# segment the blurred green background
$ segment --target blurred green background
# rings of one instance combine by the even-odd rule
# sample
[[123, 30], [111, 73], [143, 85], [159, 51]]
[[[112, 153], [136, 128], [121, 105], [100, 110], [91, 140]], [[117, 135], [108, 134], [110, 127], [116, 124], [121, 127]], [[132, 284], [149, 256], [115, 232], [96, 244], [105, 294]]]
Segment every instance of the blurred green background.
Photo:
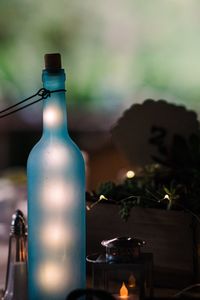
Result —
[[[100, 0], [61, 0], [35, 1], [25, 0], [0, 0], [0, 108], [32, 94], [41, 86], [41, 71], [43, 67], [43, 57], [45, 53], [58, 52], [62, 54], [63, 65], [67, 72], [68, 78], [67, 86], [69, 112], [74, 115], [70, 120], [71, 127], [77, 129], [91, 130], [91, 121], [95, 128], [105, 130], [109, 129], [119, 115], [133, 103], [141, 102], [146, 98], [164, 98], [171, 102], [181, 103], [199, 112], [200, 86], [200, 61], [199, 57], [200, 49], [200, 1], [196, 0]], [[27, 121], [31, 121], [26, 110], [19, 116]], [[35, 116], [33, 120], [37, 123], [38, 119], [38, 108], [34, 107]], [[83, 115], [89, 113], [93, 122]], [[77, 122], [77, 118], [81, 118], [81, 122]], [[104, 122], [102, 122], [102, 112], [104, 117]]]

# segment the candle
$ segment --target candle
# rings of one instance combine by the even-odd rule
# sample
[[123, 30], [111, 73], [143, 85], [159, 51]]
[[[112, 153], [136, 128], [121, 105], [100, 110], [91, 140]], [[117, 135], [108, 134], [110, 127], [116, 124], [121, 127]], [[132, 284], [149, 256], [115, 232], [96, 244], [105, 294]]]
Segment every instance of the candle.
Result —
[[131, 294], [126, 297], [115, 294], [114, 293], [114, 298], [117, 300], [139, 300], [139, 296], [135, 294], [133, 294], [135, 295]]
[[126, 297], [115, 294], [114, 293], [114, 298], [117, 300], [139, 300], [139, 295], [135, 294], [133, 294], [135, 295], [131, 294]]
[[128, 289], [127, 289], [125, 284], [124, 281], [120, 289], [120, 296], [123, 300], [124, 299], [128, 297]]
[[129, 295], [128, 290], [124, 282], [123, 282], [119, 292], [119, 295], [114, 294], [115, 299], [120, 300], [139, 300], [139, 295], [135, 294], [134, 295], [132, 294]]

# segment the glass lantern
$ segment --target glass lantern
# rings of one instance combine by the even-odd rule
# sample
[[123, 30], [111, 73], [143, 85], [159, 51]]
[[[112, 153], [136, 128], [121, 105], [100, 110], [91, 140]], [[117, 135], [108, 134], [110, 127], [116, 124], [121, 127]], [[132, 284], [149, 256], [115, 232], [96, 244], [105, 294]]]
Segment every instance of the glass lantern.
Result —
[[87, 260], [92, 266], [92, 284], [93, 288], [102, 289], [107, 291], [113, 295], [116, 299], [139, 300], [149, 297], [153, 297], [153, 286], [152, 282], [153, 278], [153, 257], [152, 253], [142, 253], [139, 248], [146, 243], [145, 242], [134, 238], [126, 237], [119, 237], [121, 238], [116, 238], [106, 241], [102, 241], [102, 245], [106, 248], [106, 252], [103, 254], [95, 254], [87, 256]]

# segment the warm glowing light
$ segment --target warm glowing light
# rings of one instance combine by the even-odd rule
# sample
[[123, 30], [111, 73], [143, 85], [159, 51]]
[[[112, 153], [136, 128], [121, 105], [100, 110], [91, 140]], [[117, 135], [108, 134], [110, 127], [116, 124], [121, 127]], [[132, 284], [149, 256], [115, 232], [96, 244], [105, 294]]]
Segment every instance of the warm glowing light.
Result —
[[136, 279], [133, 274], [131, 274], [128, 281], [130, 289], [131, 288], [135, 288], [136, 286]]
[[131, 170], [129, 170], [128, 172], [127, 170], [126, 177], [130, 179], [134, 177], [135, 176], [135, 172]]
[[170, 198], [168, 194], [167, 193], [164, 197], [164, 199], [170, 200]]
[[73, 238], [74, 234], [72, 229], [69, 225], [64, 224], [60, 221], [49, 221], [48, 223], [44, 225], [41, 229], [40, 236], [41, 243], [50, 250], [61, 250], [66, 248], [70, 245], [72, 245], [74, 239]]
[[44, 184], [42, 188], [42, 192], [41, 196], [43, 207], [46, 210], [52, 210], [56, 211], [64, 209], [71, 207], [76, 203], [75, 199], [77, 196], [78, 192], [73, 184], [69, 182], [69, 183], [66, 182], [61, 179], [56, 179], [54, 180], [48, 181]]
[[91, 209], [89, 205], [86, 205], [86, 210], [88, 211], [92, 210]]
[[109, 199], [104, 196], [105, 195], [100, 195], [99, 200], [107, 200]]
[[65, 264], [52, 262], [53, 261], [41, 263], [38, 269], [37, 275], [38, 285], [39, 283], [41, 289], [46, 292], [49, 293], [55, 293], [59, 292], [65, 288], [66, 287], [66, 283], [69, 279], [69, 274], [70, 276], [71, 271], [69, 266], [66, 267], [66, 261]]
[[46, 107], [44, 110], [44, 124], [50, 127], [56, 127], [61, 124], [62, 120], [62, 114], [59, 108], [55, 105], [53, 105]]
[[121, 299], [126, 298], [128, 297], [128, 289], [127, 289], [125, 284], [124, 281], [120, 289], [120, 298], [123, 298]]

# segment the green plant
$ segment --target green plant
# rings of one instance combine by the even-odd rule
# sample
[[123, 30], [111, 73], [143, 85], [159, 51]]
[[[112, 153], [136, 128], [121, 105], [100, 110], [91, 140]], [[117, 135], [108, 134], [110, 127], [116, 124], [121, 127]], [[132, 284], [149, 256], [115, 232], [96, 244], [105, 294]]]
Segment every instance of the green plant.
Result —
[[126, 178], [122, 183], [118, 184], [111, 182], [104, 183], [100, 185], [97, 191], [87, 194], [87, 199], [92, 201], [95, 203], [100, 201], [113, 202], [119, 205], [119, 213], [122, 219], [126, 220], [129, 218], [132, 208], [136, 206], [152, 208], [180, 210], [190, 211], [191, 213], [196, 215], [200, 214], [200, 140], [199, 136], [193, 135], [187, 140], [180, 136], [175, 135], [171, 146], [168, 152], [164, 154], [159, 152], [158, 156], [153, 158], [155, 163], [145, 166], [140, 174], [130, 179]]

